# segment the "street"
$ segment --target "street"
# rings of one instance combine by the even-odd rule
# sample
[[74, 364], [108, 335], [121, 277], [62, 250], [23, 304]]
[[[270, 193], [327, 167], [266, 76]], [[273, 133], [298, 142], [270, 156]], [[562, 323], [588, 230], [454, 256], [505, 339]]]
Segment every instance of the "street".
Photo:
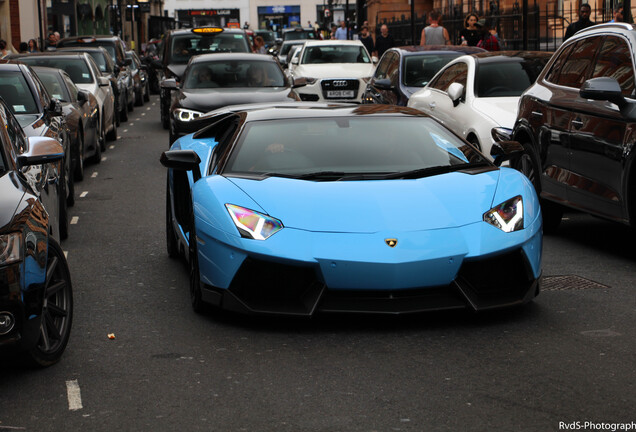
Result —
[[85, 181], [76, 184], [76, 205], [69, 209], [71, 220], [69, 238], [63, 242], [72, 276], [75, 310], [70, 342], [60, 363], [45, 370], [30, 370], [7, 359], [0, 361], [0, 431], [365, 431], [557, 431], [574, 422], [636, 425], [636, 374], [634, 368], [636, 349], [636, 251], [633, 246], [636, 235], [627, 227], [574, 212], [567, 213], [556, 235], [545, 235], [543, 262], [544, 289], [534, 302], [522, 308], [478, 314], [467, 311], [430, 313], [398, 317], [355, 315], [324, 315], [308, 320], [281, 318], [251, 318], [231, 313], [195, 314], [190, 307], [188, 269], [183, 261], [170, 259], [166, 251], [165, 216], [166, 169], [159, 164], [160, 153], [168, 148], [168, 133], [159, 122], [159, 96], [153, 95], [149, 104], [136, 108], [118, 128], [119, 140], [108, 143], [100, 164], [85, 165]]

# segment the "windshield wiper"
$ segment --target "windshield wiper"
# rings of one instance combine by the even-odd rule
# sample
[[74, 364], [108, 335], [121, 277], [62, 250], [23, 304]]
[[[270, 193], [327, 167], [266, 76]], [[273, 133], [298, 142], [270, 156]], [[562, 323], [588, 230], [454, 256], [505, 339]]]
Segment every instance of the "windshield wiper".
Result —
[[414, 179], [443, 174], [456, 171], [461, 171], [467, 169], [483, 166], [490, 166], [489, 162], [480, 162], [464, 164], [429, 167], [417, 169], [408, 171], [398, 172], [387, 174], [382, 178], [386, 179]]

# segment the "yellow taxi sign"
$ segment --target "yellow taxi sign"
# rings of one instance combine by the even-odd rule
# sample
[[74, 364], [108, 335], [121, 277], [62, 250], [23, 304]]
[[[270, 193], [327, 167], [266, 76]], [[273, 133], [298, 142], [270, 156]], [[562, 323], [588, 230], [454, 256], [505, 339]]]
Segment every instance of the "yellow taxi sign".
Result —
[[193, 28], [192, 31], [194, 33], [202, 34], [219, 33], [223, 32], [223, 28], [219, 27], [201, 27], [199, 28]]

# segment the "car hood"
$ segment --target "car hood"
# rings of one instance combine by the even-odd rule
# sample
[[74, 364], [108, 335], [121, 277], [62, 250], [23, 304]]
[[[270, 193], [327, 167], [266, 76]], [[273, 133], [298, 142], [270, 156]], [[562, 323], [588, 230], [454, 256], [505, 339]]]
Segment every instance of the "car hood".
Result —
[[[483, 220], [483, 214], [491, 208], [499, 180], [499, 170], [472, 175], [458, 172], [412, 180], [318, 182], [271, 177], [261, 181], [238, 178], [229, 179], [254, 201], [261, 209], [251, 207], [281, 220], [286, 227], [311, 231], [330, 232], [371, 233], [389, 230], [396, 232], [428, 230], [463, 226]], [[238, 205], [249, 205], [246, 201], [232, 203]]]
[[517, 115], [519, 97], [498, 97], [494, 98], [474, 98], [473, 107], [484, 115], [490, 118], [494, 122], [499, 124], [500, 126], [512, 129], [514, 125]]
[[179, 95], [178, 104], [177, 106], [202, 112], [206, 112], [230, 105], [287, 101], [293, 101], [298, 99], [294, 91], [286, 87], [274, 87], [270, 88], [243, 88], [239, 89], [235, 88], [221, 89], [197, 89], [192, 92], [188, 91], [184, 91]]
[[293, 73], [294, 77], [307, 77], [323, 79], [324, 78], [361, 78], [373, 76], [374, 64], [352, 63], [345, 63], [343, 64], [327, 64], [305, 65], [300, 65], [294, 68]]

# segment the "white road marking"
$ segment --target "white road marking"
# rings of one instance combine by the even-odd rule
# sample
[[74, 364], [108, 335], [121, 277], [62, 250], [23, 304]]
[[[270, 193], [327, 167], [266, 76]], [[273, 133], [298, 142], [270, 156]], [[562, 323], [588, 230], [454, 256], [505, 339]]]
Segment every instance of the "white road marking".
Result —
[[101, 159], [101, 161], [106, 161], [107, 159], [106, 155], [105, 157], [104, 155]]
[[78, 196], [81, 198], [83, 198], [87, 196], [88, 192], [89, 191], [84, 191]]
[[65, 258], [68, 258], [68, 251], [63, 251]]
[[73, 216], [70, 222], [70, 224], [74, 224], [73, 225], [78, 223], [79, 219], [79, 217], [78, 216], [74, 216], [74, 218]]
[[140, 118], [136, 118], [135, 121], [139, 121], [142, 119]]
[[68, 402], [69, 406], [69, 410], [73, 411], [83, 409], [80, 390], [80, 388], [77, 380], [72, 380], [70, 381], [66, 381]]
[[141, 116], [145, 116], [146, 113], [141, 113]]
[[[121, 139], [123, 137], [119, 136], [118, 135], [117, 139]], [[126, 131], [125, 130], [125, 132], [126, 132]]]
[[[150, 106], [149, 108], [148, 106], [147, 111], [151, 110]], [[154, 103], [153, 104], [154, 106]]]
[[92, 178], [96, 178], [98, 176], [98, 172], [94, 172], [91, 176]]
[[129, 131], [126, 129], [122, 132], [126, 133]]
[[115, 149], [115, 146], [114, 145], [110, 145], [109, 148], [110, 149]]
[[127, 125], [129, 126], [134, 126], [134, 122], [133, 124], [132, 122]]
[[0, 430], [26, 430], [26, 428], [24, 427], [20, 427], [4, 426], [0, 426]]

